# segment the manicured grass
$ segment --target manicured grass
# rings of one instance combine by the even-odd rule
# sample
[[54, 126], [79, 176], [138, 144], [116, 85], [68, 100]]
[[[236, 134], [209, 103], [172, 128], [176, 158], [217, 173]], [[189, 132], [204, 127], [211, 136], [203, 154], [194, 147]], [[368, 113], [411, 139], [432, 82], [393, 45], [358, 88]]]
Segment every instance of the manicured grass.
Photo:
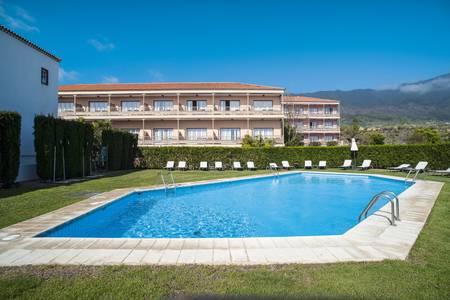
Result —
[[[449, 177], [420, 176], [425, 179], [441, 181], [445, 184], [425, 227], [406, 261], [386, 261], [378, 263], [343, 263], [323, 265], [284, 265], [247, 267], [237, 266], [142, 266], [88, 267], [66, 266], [37, 266], [0, 268], [0, 299], [10, 298], [67, 299], [90, 298], [158, 298], [186, 296], [249, 297], [305, 298], [356, 299], [450, 299], [450, 181]], [[74, 202], [80, 199], [69, 195], [82, 191], [97, 192], [120, 187], [145, 185], [158, 182], [157, 172], [149, 170], [59, 187], [30, 191], [25, 190], [12, 197], [12, 191], [1, 191], [1, 195], [6, 198], [0, 200], [0, 215], [7, 217], [8, 221], [2, 221], [3, 226]], [[178, 182], [227, 176], [246, 175], [242, 172], [190, 172], [176, 173], [176, 178]], [[368, 172], [385, 174], [384, 171], [372, 170]], [[14, 213], [20, 213], [19, 217], [13, 216]]]

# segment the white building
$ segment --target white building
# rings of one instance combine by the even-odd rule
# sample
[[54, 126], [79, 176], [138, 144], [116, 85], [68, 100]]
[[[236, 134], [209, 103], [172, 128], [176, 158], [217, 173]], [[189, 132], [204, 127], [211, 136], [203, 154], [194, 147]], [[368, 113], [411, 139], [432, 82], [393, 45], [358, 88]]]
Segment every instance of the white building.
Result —
[[52, 114], [56, 115], [58, 98], [58, 75], [60, 59], [1, 25], [0, 26], [0, 110], [13, 111], [19, 112], [22, 118], [21, 129], [21, 157], [19, 173], [17, 181], [22, 181], [37, 178], [35, 157], [33, 128], [34, 118], [35, 114]]

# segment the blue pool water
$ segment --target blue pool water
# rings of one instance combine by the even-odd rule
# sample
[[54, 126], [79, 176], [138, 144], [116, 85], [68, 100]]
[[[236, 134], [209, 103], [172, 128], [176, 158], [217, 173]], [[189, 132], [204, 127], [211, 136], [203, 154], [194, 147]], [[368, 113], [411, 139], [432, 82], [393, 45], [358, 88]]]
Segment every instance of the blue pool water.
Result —
[[[385, 190], [394, 191], [397, 195], [409, 187], [402, 181], [366, 176], [300, 173], [270, 177], [179, 187], [174, 191], [155, 190], [131, 194], [44, 233], [39, 236], [48, 237], [107, 237], [111, 238], [126, 237], [202, 238], [211, 237], [264, 237], [326, 235], [342, 234], [357, 224], [357, 217], [373, 195]], [[370, 213], [377, 210], [387, 202], [379, 202]]]

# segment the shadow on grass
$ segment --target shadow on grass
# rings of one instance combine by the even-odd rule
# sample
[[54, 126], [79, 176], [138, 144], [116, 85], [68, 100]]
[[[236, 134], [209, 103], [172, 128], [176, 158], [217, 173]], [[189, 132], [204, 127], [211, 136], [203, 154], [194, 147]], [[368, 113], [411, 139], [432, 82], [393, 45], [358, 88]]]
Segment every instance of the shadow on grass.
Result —
[[37, 190], [47, 189], [56, 187], [61, 186], [68, 186], [89, 181], [92, 181], [105, 178], [109, 178], [121, 176], [137, 172], [142, 171], [142, 169], [134, 169], [130, 170], [112, 171], [109, 172], [98, 174], [102, 176], [91, 178], [77, 178], [73, 180], [66, 183], [62, 182], [55, 182], [57, 183], [50, 182], [46, 182], [39, 180], [28, 181], [16, 183], [10, 188], [0, 188], [0, 199], [8, 197], [16, 196]]

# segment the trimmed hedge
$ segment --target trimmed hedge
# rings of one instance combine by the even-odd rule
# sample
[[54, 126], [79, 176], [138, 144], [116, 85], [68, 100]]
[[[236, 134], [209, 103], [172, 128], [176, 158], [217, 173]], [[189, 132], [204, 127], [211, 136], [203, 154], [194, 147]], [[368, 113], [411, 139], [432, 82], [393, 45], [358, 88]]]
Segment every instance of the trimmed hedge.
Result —
[[8, 187], [15, 182], [18, 175], [20, 162], [20, 142], [21, 120], [20, 114], [13, 112], [0, 111], [0, 180], [3, 184], [4, 187]]
[[137, 137], [133, 134], [124, 131], [118, 130], [104, 130], [102, 133], [102, 144], [107, 147], [108, 159], [108, 170], [123, 170], [130, 169], [134, 168], [134, 161], [136, 157], [137, 149]]
[[[55, 166], [55, 179], [74, 178], [90, 175], [90, 160], [92, 155], [93, 133], [93, 129], [91, 125], [83, 122], [58, 119], [51, 116], [45, 116], [39, 115], [35, 117], [34, 124], [35, 146], [37, 166], [37, 173], [40, 178], [44, 180], [48, 180], [53, 179], [54, 168]], [[63, 156], [65, 162], [63, 165]]]
[[[192, 168], [198, 168], [200, 161], [207, 161], [211, 163], [215, 161], [220, 161], [231, 167], [233, 160], [242, 162], [253, 161], [258, 168], [266, 168], [270, 162], [276, 162], [280, 164], [282, 160], [288, 160], [292, 165], [297, 164], [303, 168], [304, 160], [312, 160], [315, 165], [321, 160], [326, 160], [329, 167], [341, 166], [345, 159], [352, 159], [351, 153], [348, 146], [306, 147], [241, 148], [221, 147], [141, 147], [141, 168], [163, 168], [170, 159], [176, 161], [183, 160], [187, 161], [188, 166]], [[428, 161], [430, 169], [442, 169], [450, 167], [450, 144], [442, 144], [428, 145], [361, 145], [357, 154], [357, 164], [361, 164], [363, 159], [371, 159], [373, 168], [385, 168], [405, 163], [413, 165], [422, 160]]]

